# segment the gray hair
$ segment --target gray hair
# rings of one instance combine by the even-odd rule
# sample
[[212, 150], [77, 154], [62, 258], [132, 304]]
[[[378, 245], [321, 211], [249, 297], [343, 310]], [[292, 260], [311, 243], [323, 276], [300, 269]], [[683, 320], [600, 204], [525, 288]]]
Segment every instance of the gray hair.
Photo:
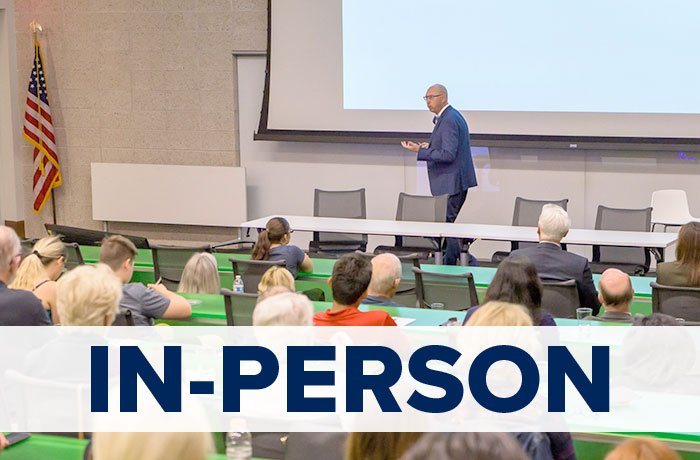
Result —
[[565, 237], [569, 230], [571, 222], [567, 212], [561, 207], [552, 203], [544, 205], [538, 221], [538, 225], [540, 229], [540, 240], [558, 243]]
[[395, 286], [395, 280], [401, 278], [402, 272], [402, 267], [401, 262], [395, 254], [387, 253], [376, 255], [372, 260], [372, 275], [369, 287], [370, 291], [382, 294], [390, 294]]
[[434, 84], [429, 88], [433, 88], [438, 90], [439, 92], [444, 94], [446, 99], [448, 98], [448, 93], [447, 89], [444, 85], [436, 83], [437, 84]]
[[12, 260], [15, 256], [21, 253], [21, 242], [14, 229], [0, 224], [0, 272], [6, 271]]
[[253, 326], [312, 326], [313, 305], [306, 295], [288, 292], [271, 296], [264, 299], [257, 304], [253, 312]]

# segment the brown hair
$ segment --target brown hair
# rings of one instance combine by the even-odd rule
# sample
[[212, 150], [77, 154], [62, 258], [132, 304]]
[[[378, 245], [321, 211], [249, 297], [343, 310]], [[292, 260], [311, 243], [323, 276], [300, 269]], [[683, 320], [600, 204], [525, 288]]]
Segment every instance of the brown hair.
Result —
[[114, 271], [118, 270], [121, 265], [128, 259], [134, 260], [137, 254], [137, 249], [132, 241], [120, 235], [113, 235], [107, 237], [102, 240], [99, 258], [99, 262], [106, 264]]
[[347, 440], [345, 452], [345, 460], [398, 460], [408, 448], [410, 448], [424, 433], [402, 432], [368, 432], [366, 433], [350, 433]]
[[526, 256], [515, 255], [507, 258], [501, 262], [492, 281], [487, 289], [485, 296], [485, 302], [498, 301], [522, 305], [527, 308], [535, 325], [539, 324], [542, 317], [541, 303], [543, 294], [543, 286], [535, 267]]
[[682, 226], [679, 232], [676, 250], [676, 258], [680, 265], [688, 274], [688, 279], [691, 286], [700, 286], [700, 222], [691, 222]]
[[649, 437], [637, 437], [626, 440], [619, 445], [605, 457], [605, 460], [680, 460], [681, 458], [678, 454], [665, 444], [659, 440]]
[[372, 271], [372, 266], [370, 261], [361, 255], [354, 253], [350, 253], [342, 256], [336, 261], [333, 267], [331, 281], [333, 300], [342, 305], [352, 305], [357, 302], [368, 287], [371, 279]]
[[267, 260], [269, 256], [270, 245], [274, 243], [280, 244], [283, 238], [283, 237], [291, 232], [290, 226], [287, 220], [281, 217], [274, 217], [267, 222], [265, 230], [261, 231], [258, 236], [258, 239], [253, 249], [252, 256], [252, 260]]

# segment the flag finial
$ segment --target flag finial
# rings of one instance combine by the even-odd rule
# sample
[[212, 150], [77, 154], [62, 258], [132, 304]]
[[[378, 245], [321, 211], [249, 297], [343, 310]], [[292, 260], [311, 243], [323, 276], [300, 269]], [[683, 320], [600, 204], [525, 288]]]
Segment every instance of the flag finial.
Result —
[[31, 21], [29, 25], [31, 30], [33, 34], [36, 34], [43, 31], [41, 24], [39, 24], [35, 19]]

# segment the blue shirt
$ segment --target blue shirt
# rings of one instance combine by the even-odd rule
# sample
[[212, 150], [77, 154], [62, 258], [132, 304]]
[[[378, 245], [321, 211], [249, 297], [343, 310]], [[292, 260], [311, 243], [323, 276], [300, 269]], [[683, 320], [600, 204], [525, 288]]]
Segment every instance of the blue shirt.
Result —
[[292, 275], [295, 279], [297, 276], [297, 272], [305, 257], [305, 253], [298, 247], [293, 245], [282, 245], [270, 249], [268, 257], [268, 260], [273, 261], [285, 260], [286, 268]]

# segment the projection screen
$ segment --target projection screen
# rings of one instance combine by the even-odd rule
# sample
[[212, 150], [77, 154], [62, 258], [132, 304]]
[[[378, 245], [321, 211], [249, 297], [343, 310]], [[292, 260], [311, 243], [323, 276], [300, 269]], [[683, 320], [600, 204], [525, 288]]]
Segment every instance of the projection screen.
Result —
[[431, 116], [421, 98], [430, 84], [441, 83], [448, 87], [450, 103], [466, 116], [474, 145], [541, 145], [546, 147], [688, 149], [700, 149], [700, 64], [695, 27], [700, 14], [700, 2], [673, 0], [661, 3], [648, 0], [593, 0], [566, 2], [548, 0], [311, 0], [271, 0], [267, 79], [262, 116], [256, 139], [312, 140], [353, 142], [392, 142], [405, 138], [425, 138], [432, 129]]

